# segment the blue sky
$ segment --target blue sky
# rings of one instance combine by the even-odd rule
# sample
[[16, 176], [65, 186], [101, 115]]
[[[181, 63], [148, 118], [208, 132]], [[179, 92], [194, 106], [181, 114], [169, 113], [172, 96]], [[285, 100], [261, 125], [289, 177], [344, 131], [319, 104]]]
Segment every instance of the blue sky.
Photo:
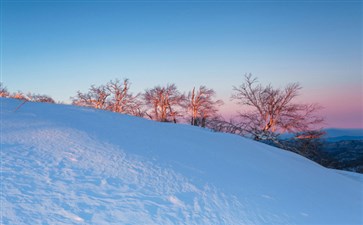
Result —
[[290, 82], [298, 82], [303, 86], [300, 101], [317, 102], [324, 106], [328, 126], [339, 127], [363, 127], [362, 34], [362, 1], [320, 1], [316, 2], [300, 1], [168, 1], [2, 1], [2, 74], [1, 79], [11, 92], [18, 90], [47, 94], [58, 100], [69, 102], [69, 97], [74, 96], [77, 90], [86, 91], [91, 84], [104, 84], [110, 79], [128, 77], [132, 83], [132, 91], [136, 93], [159, 84], [175, 83], [181, 91], [188, 91], [194, 86], [205, 85], [216, 90], [218, 97], [227, 102], [222, 111], [226, 115], [232, 114], [239, 108], [228, 101], [234, 85], [240, 85], [244, 73], [251, 73], [258, 77], [262, 83], [270, 83], [281, 87]]

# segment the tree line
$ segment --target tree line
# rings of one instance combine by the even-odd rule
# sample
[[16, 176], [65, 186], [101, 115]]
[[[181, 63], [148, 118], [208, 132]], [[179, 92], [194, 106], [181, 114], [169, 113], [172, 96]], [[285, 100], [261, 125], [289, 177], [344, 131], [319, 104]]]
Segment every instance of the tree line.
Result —
[[54, 101], [54, 99], [47, 95], [41, 94], [30, 93], [30, 92], [25, 94], [21, 91], [13, 92], [9, 92], [2, 82], [0, 82], [0, 97], [7, 98], [12, 98], [21, 100], [26, 101], [40, 102], [53, 103], [53, 104], [57, 102]]
[[[293, 151], [313, 159], [316, 154], [312, 151], [318, 147], [320, 137], [324, 134], [318, 126], [322, 124], [324, 118], [317, 114], [321, 108], [318, 104], [301, 104], [294, 101], [302, 88], [299, 83], [291, 83], [282, 88], [274, 88], [271, 84], [265, 85], [261, 84], [258, 79], [250, 74], [245, 74], [241, 84], [232, 87], [231, 100], [237, 103], [242, 107], [236, 116], [229, 120], [225, 120], [218, 112], [220, 106], [224, 104], [222, 100], [216, 98], [216, 94], [214, 90], [205, 86], [194, 87], [187, 93], [180, 92], [175, 84], [160, 85], [147, 89], [142, 93], [133, 94], [130, 90], [131, 82], [127, 79], [114, 79], [103, 85], [91, 85], [86, 93], [79, 91], [71, 99], [73, 105], [89, 107], [146, 118], [161, 122], [181, 123], [186, 121], [192, 125], [210, 129], [216, 131], [237, 134]], [[53, 99], [47, 95], [25, 94], [21, 92], [11, 93], [1, 84], [0, 89], [0, 97], [10, 97], [30, 101], [56, 103]], [[280, 135], [287, 132], [294, 135], [294, 144], [290, 141], [281, 140]]]
[[[103, 85], [91, 85], [85, 93], [79, 91], [71, 98], [74, 105], [112, 111], [116, 113], [127, 114], [162, 122], [183, 123], [187, 122], [192, 125], [210, 129], [217, 132], [231, 133], [246, 137], [297, 153], [327, 167], [341, 169], [347, 166], [345, 161], [340, 163], [341, 158], [330, 155], [324, 149], [332, 144], [325, 143], [321, 137], [325, 134], [320, 127], [324, 120], [318, 113], [321, 108], [318, 104], [303, 104], [294, 102], [302, 89], [298, 83], [291, 83], [282, 88], [274, 88], [271, 84], [265, 85], [261, 84], [258, 79], [250, 74], [246, 74], [240, 84], [232, 87], [231, 100], [236, 102], [241, 108], [237, 115], [226, 121], [218, 112], [223, 102], [217, 98], [214, 90], [205, 86], [195, 87], [186, 93], [180, 92], [175, 84], [160, 85], [147, 89], [141, 93], [133, 94], [130, 90], [131, 84], [128, 79], [121, 80], [115, 79]], [[56, 103], [50, 96], [31, 93], [24, 94], [20, 91], [10, 93], [4, 85], [0, 82], [0, 97], [21, 99], [22, 102], [15, 111], [28, 101], [52, 103]], [[281, 138], [281, 134], [286, 132], [290, 133], [291, 138]], [[349, 166], [355, 165], [356, 161], [349, 162]]]
[[208, 121], [218, 117], [218, 106], [223, 104], [223, 100], [217, 100], [215, 91], [202, 85], [198, 89], [194, 88], [186, 94], [180, 92], [175, 84], [168, 84], [164, 86], [157, 85], [153, 88], [147, 89], [142, 93], [134, 94], [130, 91], [130, 82], [127, 78], [122, 81], [116, 79], [108, 82], [107, 84], [98, 86], [92, 85], [85, 93], [78, 91], [76, 96], [72, 97], [72, 104], [106, 110], [119, 113], [142, 117], [161, 122], [169, 122], [178, 123], [187, 120], [191, 125], [203, 127], [207, 127]]

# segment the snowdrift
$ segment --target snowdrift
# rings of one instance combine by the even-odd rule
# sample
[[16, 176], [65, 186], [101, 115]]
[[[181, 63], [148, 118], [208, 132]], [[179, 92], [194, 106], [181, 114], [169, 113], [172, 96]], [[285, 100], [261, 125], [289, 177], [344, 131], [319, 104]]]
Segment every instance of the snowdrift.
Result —
[[27, 103], [14, 113], [14, 109], [22, 102], [10, 99], [1, 99], [1, 224], [219, 224], [363, 224], [363, 192], [362, 177], [324, 168], [298, 155], [233, 135], [213, 132], [196, 127], [155, 122], [139, 118], [103, 111], [66, 105], [56, 105], [37, 103]]

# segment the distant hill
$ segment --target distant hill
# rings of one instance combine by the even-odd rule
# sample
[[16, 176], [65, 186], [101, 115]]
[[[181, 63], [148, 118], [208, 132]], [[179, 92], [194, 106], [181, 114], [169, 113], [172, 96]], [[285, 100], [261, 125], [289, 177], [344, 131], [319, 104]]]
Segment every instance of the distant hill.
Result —
[[333, 141], [331, 142], [346, 140], [363, 140], [363, 129], [347, 129], [333, 128], [329, 128], [324, 130], [326, 133], [327, 134], [323, 137], [328, 141]]
[[[363, 129], [351, 129], [331, 128], [323, 130], [327, 133], [321, 138], [321, 144], [315, 149], [311, 149], [308, 151], [314, 151], [315, 153], [313, 157], [305, 156], [311, 159], [324, 166], [331, 168], [349, 171], [355, 171], [353, 172], [363, 173]], [[298, 140], [294, 140], [292, 134], [281, 134], [281, 140], [286, 143], [291, 147], [297, 146]]]

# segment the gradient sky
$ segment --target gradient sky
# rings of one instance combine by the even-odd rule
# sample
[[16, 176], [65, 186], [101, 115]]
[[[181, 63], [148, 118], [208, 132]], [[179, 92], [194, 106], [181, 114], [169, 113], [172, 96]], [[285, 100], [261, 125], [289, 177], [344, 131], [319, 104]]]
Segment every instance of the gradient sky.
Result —
[[272, 83], [275, 87], [282, 87], [291, 82], [298, 82], [303, 86], [298, 102], [319, 102], [325, 109], [321, 112], [325, 115], [327, 127], [353, 128], [363, 128], [362, 33], [362, 1], [168, 1], [5, 1], [1, 1], [1, 36], [2, 42], [1, 79], [10, 91], [31, 92], [50, 95], [57, 101], [70, 102], [69, 97], [74, 96], [77, 90], [86, 91], [91, 84], [103, 84], [114, 78], [129, 78], [132, 83], [131, 89], [135, 93], [159, 84], [175, 83], [181, 91], [188, 91], [194, 86], [205, 85], [216, 90], [218, 97], [226, 101], [221, 113], [227, 116], [232, 115], [240, 108], [229, 101], [233, 85], [238, 85], [242, 82], [244, 73], [253, 73], [264, 84]]

